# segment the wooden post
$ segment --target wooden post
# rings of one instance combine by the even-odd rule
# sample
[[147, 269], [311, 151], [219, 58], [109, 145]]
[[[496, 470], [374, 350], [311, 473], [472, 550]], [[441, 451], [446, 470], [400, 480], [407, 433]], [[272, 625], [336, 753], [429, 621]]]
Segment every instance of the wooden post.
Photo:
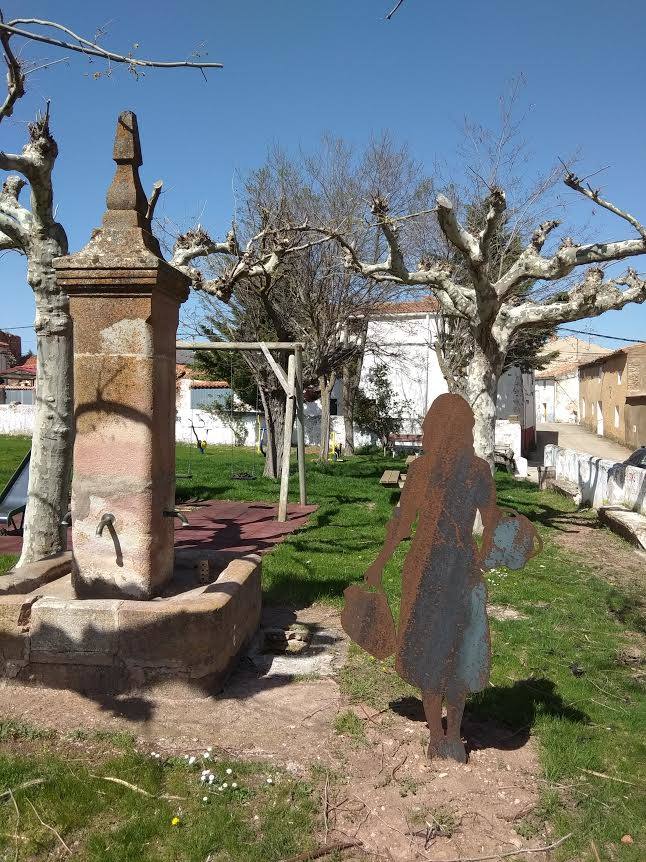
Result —
[[307, 500], [306, 493], [305, 462], [304, 418], [302, 352], [299, 345], [295, 350], [296, 399], [297, 423], [297, 447], [299, 482], [299, 501], [301, 505], [306, 505]]
[[295, 361], [294, 354], [290, 354], [288, 360], [287, 383], [288, 390], [286, 400], [282, 464], [278, 514], [278, 522], [285, 522], [287, 518], [288, 487], [290, 466], [291, 442], [293, 428], [295, 393]]

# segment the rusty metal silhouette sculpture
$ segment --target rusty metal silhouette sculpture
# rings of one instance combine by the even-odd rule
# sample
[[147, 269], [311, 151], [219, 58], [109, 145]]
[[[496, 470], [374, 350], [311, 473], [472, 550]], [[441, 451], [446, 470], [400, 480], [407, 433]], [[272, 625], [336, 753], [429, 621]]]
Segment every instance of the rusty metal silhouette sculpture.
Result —
[[[350, 638], [380, 660], [395, 653], [395, 669], [403, 679], [420, 689], [430, 735], [428, 755], [466, 762], [466, 752], [461, 737], [461, 723], [467, 694], [485, 689], [489, 679], [491, 653], [486, 607], [487, 593], [482, 571], [501, 565], [518, 570], [540, 550], [540, 541], [531, 523], [522, 515], [501, 511], [496, 504], [495, 486], [488, 463], [475, 455], [473, 444], [474, 414], [465, 400], [458, 395], [444, 394], [433, 402], [423, 422], [423, 452], [410, 466], [399, 505], [389, 523], [383, 548], [364, 576], [365, 584], [347, 587], [341, 621]], [[416, 521], [417, 527], [403, 566], [400, 616], [397, 632], [382, 584], [383, 569], [400, 542], [409, 537]], [[480, 548], [474, 538], [474, 525], [478, 511], [484, 528]], [[446, 732], [442, 720], [443, 702], [446, 708]]]

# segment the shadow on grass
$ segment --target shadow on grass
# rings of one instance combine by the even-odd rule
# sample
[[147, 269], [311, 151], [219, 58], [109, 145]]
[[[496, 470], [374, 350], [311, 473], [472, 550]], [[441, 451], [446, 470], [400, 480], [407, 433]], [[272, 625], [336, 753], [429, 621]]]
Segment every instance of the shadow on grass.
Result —
[[[548, 678], [531, 678], [520, 680], [509, 686], [493, 686], [472, 696], [468, 702], [463, 721], [462, 730], [469, 750], [492, 748], [507, 750], [517, 749], [526, 744], [538, 715], [548, 715], [576, 723], [587, 724], [590, 718], [586, 713], [567, 704], [556, 690], [556, 684]], [[417, 697], [407, 696], [390, 702], [393, 711], [411, 720], [426, 722], [421, 700]]]
[[499, 471], [496, 475], [497, 495], [497, 501], [500, 506], [512, 508], [536, 522], [546, 527], [562, 532], [578, 532], [578, 527], [584, 527], [588, 529], [603, 529], [603, 525], [594, 517], [584, 510], [575, 509], [571, 503], [563, 497], [563, 505], [551, 505], [546, 500], [546, 492], [539, 490], [538, 486], [528, 481], [518, 480]]

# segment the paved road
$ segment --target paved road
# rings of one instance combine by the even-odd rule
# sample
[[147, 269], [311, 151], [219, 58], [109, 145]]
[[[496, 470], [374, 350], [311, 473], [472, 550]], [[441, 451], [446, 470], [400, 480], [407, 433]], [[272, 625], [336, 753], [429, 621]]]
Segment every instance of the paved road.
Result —
[[549, 443], [554, 443], [562, 447], [588, 453], [594, 456], [622, 462], [631, 454], [632, 450], [608, 439], [597, 435], [578, 425], [557, 423], [538, 423], [537, 428], [537, 451], [536, 455], [541, 457], [531, 458], [536, 462], [542, 463], [542, 455], [544, 446]]

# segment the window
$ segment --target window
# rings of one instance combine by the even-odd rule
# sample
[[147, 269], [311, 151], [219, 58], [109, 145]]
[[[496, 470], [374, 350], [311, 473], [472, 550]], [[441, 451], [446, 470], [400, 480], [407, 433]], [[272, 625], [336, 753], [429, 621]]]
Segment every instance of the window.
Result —
[[203, 409], [207, 406], [215, 401], [222, 402], [231, 396], [231, 389], [213, 388], [190, 389], [190, 405], [191, 409]]
[[615, 405], [614, 410], [614, 423], [616, 428], [618, 428], [620, 424], [620, 414], [619, 407]]
[[6, 401], [7, 404], [16, 404], [33, 405], [34, 401], [33, 399], [34, 391], [33, 389], [21, 388], [15, 389], [5, 389]]

